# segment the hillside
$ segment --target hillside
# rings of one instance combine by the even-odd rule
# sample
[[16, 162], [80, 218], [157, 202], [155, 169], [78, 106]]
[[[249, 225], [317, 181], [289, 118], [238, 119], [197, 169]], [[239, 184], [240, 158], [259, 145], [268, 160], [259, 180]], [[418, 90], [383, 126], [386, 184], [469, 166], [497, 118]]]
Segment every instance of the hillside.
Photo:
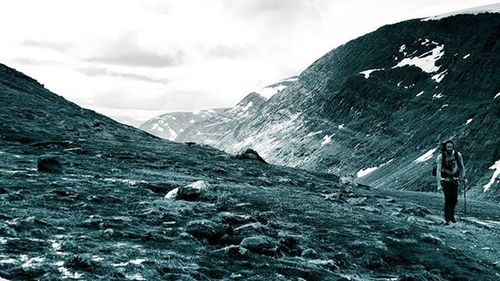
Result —
[[[499, 73], [500, 33], [500, 14], [475, 10], [424, 19], [416, 19], [385, 26], [336, 48], [319, 59], [301, 73], [297, 81], [265, 102], [251, 115], [231, 126], [210, 126], [217, 121], [206, 121], [180, 135], [176, 140], [204, 142], [232, 154], [249, 147], [256, 150], [270, 163], [333, 173], [376, 187], [407, 190], [435, 191], [435, 182], [430, 173], [439, 142], [451, 137], [457, 144], [458, 150], [464, 154], [472, 196], [498, 201], [500, 197], [498, 174], [500, 157], [499, 129], [500, 95]], [[499, 10], [497, 5], [483, 11]]]
[[[492, 280], [498, 279], [500, 221], [498, 205], [469, 200], [469, 217], [459, 216], [460, 224], [454, 227], [440, 226], [441, 197], [430, 194], [368, 190], [341, 183], [336, 176], [236, 159], [211, 147], [199, 145], [189, 146], [163, 140], [80, 107], [52, 93], [34, 80], [4, 65], [0, 65], [0, 195], [0, 280], [54, 280], [65, 279], [98, 280], [364, 280]], [[36, 164], [50, 172], [42, 172]]]

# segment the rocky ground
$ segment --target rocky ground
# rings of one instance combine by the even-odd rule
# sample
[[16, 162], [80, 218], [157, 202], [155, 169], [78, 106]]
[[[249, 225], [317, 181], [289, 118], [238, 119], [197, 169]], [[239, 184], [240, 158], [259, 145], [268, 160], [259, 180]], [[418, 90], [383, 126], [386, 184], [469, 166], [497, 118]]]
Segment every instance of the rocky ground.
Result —
[[[56, 280], [63, 279], [102, 280], [376, 280], [495, 280], [499, 279], [500, 219], [499, 205], [477, 201], [469, 202], [470, 215], [451, 228], [440, 225], [441, 196], [433, 194], [371, 190], [367, 187], [341, 183], [337, 176], [266, 164], [250, 160], [240, 160], [207, 146], [178, 144], [157, 138], [77, 106], [50, 92], [34, 80], [0, 64], [0, 280]], [[38, 166], [42, 161], [51, 172], [40, 172]], [[197, 189], [183, 187], [197, 181]], [[171, 192], [178, 188], [177, 196]]]

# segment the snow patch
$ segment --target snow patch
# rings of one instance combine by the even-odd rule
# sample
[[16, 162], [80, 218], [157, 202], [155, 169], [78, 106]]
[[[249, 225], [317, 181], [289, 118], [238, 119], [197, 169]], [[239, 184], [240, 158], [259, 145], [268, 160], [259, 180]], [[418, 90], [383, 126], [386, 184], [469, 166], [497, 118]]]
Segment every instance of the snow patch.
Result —
[[[39, 257], [35, 257], [25, 260], [23, 264], [22, 265], [23, 268], [31, 268], [41, 266], [43, 261], [45, 260], [45, 258]], [[20, 259], [23, 260], [23, 258]]]
[[169, 129], [170, 136], [169, 140], [174, 140], [177, 136], [178, 135], [176, 131], [175, 131], [169, 127], [168, 129]]
[[434, 94], [432, 97], [432, 98], [439, 99], [443, 97], [444, 95], [441, 93], [437, 94]]
[[243, 112], [247, 111], [249, 108], [253, 106], [253, 102], [251, 100], [246, 106], [241, 109]]
[[483, 186], [483, 188], [484, 192], [488, 191], [495, 181], [500, 174], [500, 160], [497, 160], [494, 165], [493, 165], [488, 169], [495, 170], [489, 182]]
[[496, 94], [493, 99], [495, 99], [500, 96], [500, 92]]
[[464, 61], [466, 59], [470, 56], [470, 53], [464, 56], [463, 57]]
[[455, 16], [461, 14], [468, 14], [477, 15], [483, 13], [500, 13], [500, 3], [495, 3], [497, 4], [492, 4], [483, 6], [475, 7], [467, 9], [457, 11], [443, 14], [426, 18], [422, 19], [421, 21], [439, 20], [448, 17]]
[[436, 150], [436, 148], [434, 148], [428, 151], [424, 154], [418, 158], [413, 162], [417, 163], [421, 163], [426, 161], [432, 158], [434, 153]]
[[392, 67], [392, 69], [409, 65], [415, 66], [419, 68], [423, 71], [427, 73], [433, 73], [438, 71], [441, 67], [436, 66], [436, 62], [444, 55], [444, 45], [437, 45], [433, 50], [422, 55], [418, 57], [410, 58], [405, 58], [396, 65]]
[[446, 75], [448, 70], [444, 70], [444, 71], [439, 73], [432, 76], [431, 79], [437, 82], [438, 83], [440, 83], [442, 80]]
[[136, 265], [140, 265], [147, 260], [143, 259], [135, 259], [133, 260], [128, 261], [132, 264]]
[[320, 134], [324, 131], [319, 131], [315, 132], [312, 132], [306, 135], [305, 138], [308, 138], [318, 134]]
[[18, 261], [17, 260], [12, 258], [10, 258], [6, 259], [0, 260], [0, 264], [14, 264]]
[[328, 136], [330, 135], [325, 135], [321, 143], [321, 147], [325, 146], [326, 145], [331, 143], [331, 139], [334, 135], [333, 133], [332, 135]]
[[423, 91], [419, 92], [417, 95], [416, 93], [416, 97], [422, 96], [421, 95], [425, 92]]
[[338, 124], [338, 128], [339, 130], [344, 128], [344, 124], [340, 124], [339, 126]]
[[79, 279], [80, 278], [84, 275], [83, 274], [76, 272], [72, 272], [67, 268], [63, 266], [59, 266], [61, 267], [58, 267], [58, 271], [63, 275], [63, 278]]
[[191, 125], [192, 124], [195, 123], [195, 120], [190, 120]]
[[466, 121], [466, 125], [467, 125], [472, 122], [473, 118], [471, 118]]
[[372, 167], [364, 169], [359, 170], [356, 174], [356, 177], [361, 178], [359, 177], [363, 177], [371, 173], [381, 167], [382, 167], [387, 164], [393, 161], [393, 159], [391, 159], [391, 160], [376, 167]]
[[365, 70], [360, 72], [360, 74], [363, 74], [365, 79], [368, 79], [369, 78], [371, 73], [375, 71], [379, 71], [384, 70], [384, 68], [381, 68], [377, 69], [371, 69]]
[[138, 273], [131, 275], [126, 275], [126, 278], [130, 280], [134, 280], [141, 281], [146, 280], [143, 276]]

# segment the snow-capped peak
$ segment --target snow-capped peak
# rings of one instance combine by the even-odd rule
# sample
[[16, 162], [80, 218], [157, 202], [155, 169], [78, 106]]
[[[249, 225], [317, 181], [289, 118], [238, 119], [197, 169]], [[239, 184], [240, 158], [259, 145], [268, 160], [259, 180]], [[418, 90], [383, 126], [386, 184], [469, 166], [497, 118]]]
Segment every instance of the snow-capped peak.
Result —
[[443, 14], [426, 18], [422, 19], [422, 21], [437, 20], [438, 20], [449, 17], [462, 14], [468, 14], [477, 15], [483, 13], [500, 13], [500, 3], [495, 3], [497, 4], [493, 4], [476, 7], [471, 8], [457, 11]]

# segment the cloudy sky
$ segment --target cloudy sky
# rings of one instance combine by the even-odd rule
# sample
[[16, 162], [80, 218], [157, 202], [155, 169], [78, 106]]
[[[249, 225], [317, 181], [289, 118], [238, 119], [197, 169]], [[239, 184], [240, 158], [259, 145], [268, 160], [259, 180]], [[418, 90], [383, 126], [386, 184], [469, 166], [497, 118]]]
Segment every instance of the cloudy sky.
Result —
[[337, 46], [386, 24], [413, 18], [423, 17], [498, 2], [494, 0], [232, 0], [145, 0], [129, 1], [123, 0], [45, 1], [1, 0], [0, 5], [0, 63], [13, 67], [35, 78], [52, 91], [84, 107], [93, 109], [124, 121], [142, 121], [164, 112], [233, 106], [249, 92], [288, 77], [298, 74], [315, 60]]

